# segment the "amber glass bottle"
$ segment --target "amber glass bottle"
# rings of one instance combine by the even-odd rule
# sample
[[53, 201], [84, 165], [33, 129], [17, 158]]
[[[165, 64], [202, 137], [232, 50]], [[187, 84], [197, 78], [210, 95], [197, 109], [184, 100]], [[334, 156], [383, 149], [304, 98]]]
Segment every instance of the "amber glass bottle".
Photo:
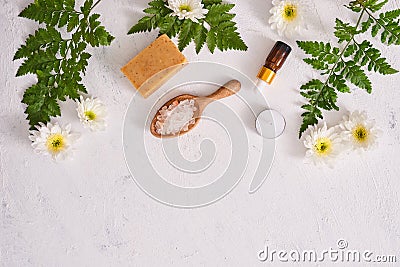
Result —
[[262, 80], [268, 84], [271, 84], [280, 68], [282, 67], [285, 62], [291, 51], [292, 50], [290, 46], [283, 42], [279, 41], [278, 41], [273, 48], [269, 54], [265, 62], [265, 63], [258, 73], [257, 77]]

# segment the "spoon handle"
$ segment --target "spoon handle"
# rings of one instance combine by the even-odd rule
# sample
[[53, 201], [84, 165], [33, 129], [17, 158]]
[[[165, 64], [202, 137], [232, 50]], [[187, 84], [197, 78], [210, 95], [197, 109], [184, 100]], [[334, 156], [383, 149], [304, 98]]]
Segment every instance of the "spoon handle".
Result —
[[218, 100], [233, 95], [238, 92], [241, 88], [241, 83], [237, 80], [231, 80], [222, 86], [216, 91], [208, 96], [206, 97], [214, 100]]

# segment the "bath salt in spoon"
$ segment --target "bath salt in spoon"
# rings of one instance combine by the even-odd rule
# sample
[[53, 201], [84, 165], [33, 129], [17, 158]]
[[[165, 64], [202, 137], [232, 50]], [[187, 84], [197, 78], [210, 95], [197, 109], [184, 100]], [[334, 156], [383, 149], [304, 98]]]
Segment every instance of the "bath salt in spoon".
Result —
[[241, 87], [241, 83], [236, 80], [231, 80], [210, 95], [206, 96], [196, 96], [188, 94], [180, 95], [168, 101], [158, 110], [151, 123], [150, 127], [150, 131], [156, 138], [175, 137], [187, 133], [195, 127], [199, 122], [202, 114], [207, 105], [214, 101], [233, 95], [239, 91]]

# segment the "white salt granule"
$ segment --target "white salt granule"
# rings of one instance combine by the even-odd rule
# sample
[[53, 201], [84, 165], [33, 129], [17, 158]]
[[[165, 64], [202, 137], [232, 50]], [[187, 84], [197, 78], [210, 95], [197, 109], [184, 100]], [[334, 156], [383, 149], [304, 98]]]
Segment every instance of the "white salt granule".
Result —
[[169, 107], [165, 106], [159, 111], [159, 115], [157, 117], [157, 121], [155, 125], [157, 133], [161, 135], [175, 135], [182, 131], [187, 131], [189, 126], [195, 123], [194, 113], [197, 109], [195, 106], [195, 100], [184, 100], [178, 103], [178, 101], [174, 101]]

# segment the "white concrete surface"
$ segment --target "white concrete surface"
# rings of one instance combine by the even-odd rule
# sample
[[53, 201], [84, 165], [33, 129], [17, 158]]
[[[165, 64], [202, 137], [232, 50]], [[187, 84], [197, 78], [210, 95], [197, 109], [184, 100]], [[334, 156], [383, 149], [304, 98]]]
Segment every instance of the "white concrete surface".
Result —
[[[366, 110], [383, 131], [378, 149], [361, 155], [353, 154], [343, 157], [332, 170], [303, 164], [304, 148], [297, 138], [301, 111], [299, 107], [303, 100], [298, 92], [299, 85], [317, 75], [301, 61], [303, 53], [297, 49], [293, 40], [282, 39], [293, 45], [294, 52], [274, 84], [265, 93], [272, 106], [284, 114], [288, 123], [286, 131], [277, 141], [276, 159], [268, 179], [256, 194], [247, 194], [249, 180], [243, 181], [224, 199], [205, 208], [184, 210], [163, 205], [150, 198], [136, 186], [125, 164], [122, 146], [122, 132], [123, 118], [133, 91], [127, 80], [118, 69], [154, 39], [156, 32], [127, 36], [126, 32], [139, 18], [148, 0], [126, 0], [104, 1], [97, 7], [107, 28], [117, 37], [112, 46], [94, 50], [85, 82], [89, 91], [104, 100], [109, 109], [108, 128], [106, 132], [92, 134], [81, 127], [75, 118], [74, 105], [71, 101], [62, 106], [63, 117], [56, 120], [62, 123], [72, 122], [74, 129], [82, 133], [74, 160], [57, 164], [34, 154], [27, 136], [28, 125], [23, 114], [24, 107], [20, 102], [24, 89], [35, 81], [33, 76], [13, 77], [21, 61], [12, 62], [13, 54], [27, 36], [36, 29], [37, 24], [16, 16], [31, 1], [25, 0], [2, 0], [0, 12], [1, 42], [0, 87], [2, 92], [0, 110], [0, 266], [260, 266], [268, 264], [257, 259], [258, 252], [267, 244], [270, 249], [323, 250], [336, 247], [337, 239], [344, 238], [351, 249], [370, 250], [377, 254], [396, 255], [400, 263], [399, 175], [400, 171], [400, 105], [400, 75], [385, 77], [374, 74], [370, 75], [374, 86], [372, 96], [358, 89], [351, 95], [340, 95], [341, 112], [325, 114], [330, 124], [337, 123], [346, 110]], [[192, 45], [183, 52], [191, 61], [208, 60], [228, 64], [254, 77], [266, 54], [279, 37], [267, 25], [271, 1], [257, 0], [249, 1], [239, 0], [235, 8], [240, 29], [249, 47], [249, 52], [231, 52], [210, 54], [205, 50], [196, 56]], [[303, 39], [333, 40], [332, 30], [336, 16], [351, 20], [356, 18], [342, 6], [348, 1], [310, 0], [310, 29]], [[400, 47], [386, 47], [379, 45], [388, 59], [396, 68], [400, 68]], [[306, 266], [331, 266], [331, 262], [299, 264]], [[391, 0], [387, 7], [400, 8], [398, 1]]]

